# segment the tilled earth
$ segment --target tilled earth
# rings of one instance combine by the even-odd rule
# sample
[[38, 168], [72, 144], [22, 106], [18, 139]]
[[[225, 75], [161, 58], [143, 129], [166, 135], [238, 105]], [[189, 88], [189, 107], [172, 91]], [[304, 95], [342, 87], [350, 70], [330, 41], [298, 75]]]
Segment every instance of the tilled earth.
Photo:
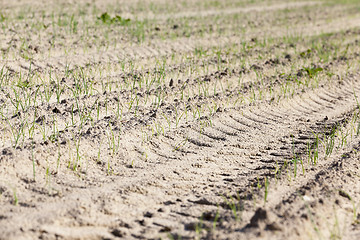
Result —
[[0, 115], [0, 239], [278, 239], [360, 239], [360, 115], [360, 33], [360, 4], [356, 1], [188, 1], [117, 1], [113, 0], [99, 1], [0, 1]]

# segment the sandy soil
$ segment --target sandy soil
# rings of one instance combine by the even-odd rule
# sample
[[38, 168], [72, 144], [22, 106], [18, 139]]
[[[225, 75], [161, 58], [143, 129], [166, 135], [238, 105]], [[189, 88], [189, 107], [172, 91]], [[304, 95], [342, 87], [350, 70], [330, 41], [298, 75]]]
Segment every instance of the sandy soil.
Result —
[[0, 215], [0, 239], [309, 239], [360, 239], [360, 120], [359, 116], [360, 80], [360, 5], [355, 1], [218, 1], [63, 1], [0, 1]]

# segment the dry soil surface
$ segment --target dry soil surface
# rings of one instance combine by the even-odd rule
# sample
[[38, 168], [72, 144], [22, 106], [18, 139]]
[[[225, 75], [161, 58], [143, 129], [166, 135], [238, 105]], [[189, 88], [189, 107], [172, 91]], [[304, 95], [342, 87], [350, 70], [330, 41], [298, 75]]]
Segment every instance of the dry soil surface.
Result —
[[359, 116], [360, 80], [360, 4], [356, 1], [249, 1], [245, 0], [207, 1], [174, 0], [130, 1], [0, 0], [0, 239], [280, 239], [360, 239], [360, 120]]

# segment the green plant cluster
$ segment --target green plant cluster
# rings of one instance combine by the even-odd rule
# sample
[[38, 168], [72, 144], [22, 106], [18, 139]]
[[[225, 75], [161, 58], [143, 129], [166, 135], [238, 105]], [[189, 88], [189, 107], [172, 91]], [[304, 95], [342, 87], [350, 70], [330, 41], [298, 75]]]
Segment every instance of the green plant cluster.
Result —
[[128, 18], [122, 18], [121, 16], [117, 15], [114, 17], [112, 17], [106, 12], [101, 15], [101, 16], [96, 19], [100, 20], [103, 24], [109, 24], [107, 25], [116, 24], [121, 25], [123, 26], [129, 24], [131, 20]]

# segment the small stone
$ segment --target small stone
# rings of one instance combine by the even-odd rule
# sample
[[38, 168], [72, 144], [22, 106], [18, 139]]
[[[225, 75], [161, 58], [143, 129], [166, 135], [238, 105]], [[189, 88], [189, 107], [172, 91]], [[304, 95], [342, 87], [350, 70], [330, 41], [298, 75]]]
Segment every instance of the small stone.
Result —
[[308, 196], [304, 195], [303, 198], [304, 201], [311, 201], [311, 198]]
[[111, 231], [111, 234], [115, 236], [116, 237], [124, 237], [125, 233], [124, 233], [118, 229], [115, 229]]
[[274, 231], [280, 231], [283, 229], [275, 222], [274, 222], [270, 224], [267, 224], [265, 229], [267, 230]]

